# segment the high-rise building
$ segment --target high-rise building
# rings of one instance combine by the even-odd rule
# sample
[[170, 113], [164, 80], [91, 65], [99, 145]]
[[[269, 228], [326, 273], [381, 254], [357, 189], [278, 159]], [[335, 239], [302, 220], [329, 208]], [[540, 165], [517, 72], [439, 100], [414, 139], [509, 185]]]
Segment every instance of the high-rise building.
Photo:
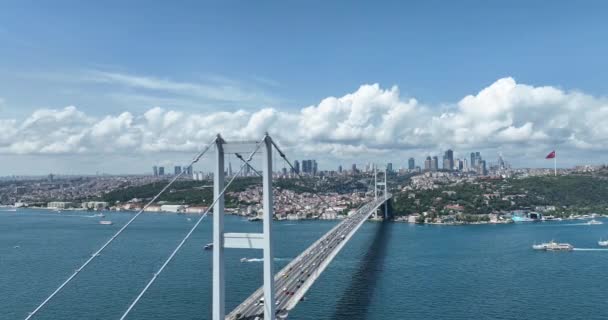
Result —
[[455, 163], [454, 160], [453, 150], [449, 149], [445, 152], [445, 155], [449, 162], [448, 170], [453, 170], [454, 168]]
[[437, 156], [433, 156], [432, 159], [431, 166], [431, 170], [433, 171], [437, 171], [438, 169], [438, 158]]
[[444, 154], [443, 159], [442, 165], [444, 170], [451, 170], [450, 166], [450, 162], [448, 158], [447, 158]]
[[312, 174], [316, 176], [318, 171], [318, 166], [316, 160], [312, 160]]
[[186, 171], [187, 175], [192, 175], [193, 171], [193, 170], [192, 166], [187, 166], [189, 167], [185, 167], [184, 170]]
[[338, 173], [342, 173], [343, 170], [342, 165], [339, 165], [338, 168]]
[[178, 175], [181, 174], [181, 168], [182, 170], [181, 166], [175, 166], [174, 169], [174, 175]]
[[427, 171], [431, 170], [432, 168], [432, 160], [430, 156], [427, 156], [425, 161], [425, 165], [424, 169]]
[[165, 167], [161, 166], [159, 167], [158, 168], [158, 175], [160, 176], [164, 176], [165, 172], [164, 173], [164, 168]]
[[356, 164], [353, 163], [351, 167], [351, 169], [352, 173], [356, 173], [357, 171], [357, 169]]
[[476, 156], [474, 152], [471, 152], [470, 155], [470, 168], [472, 169], [476, 168]]
[[155, 177], [159, 175], [158, 168], [157, 166], [153, 166], [153, 174]]
[[408, 169], [410, 170], [414, 170], [415, 168], [415, 160], [412, 156], [412, 158], [409, 158], [408, 163]]
[[455, 164], [453, 155], [453, 151], [450, 149], [446, 150], [443, 157], [443, 169], [446, 170], [450, 170], [450, 171], [454, 169]]
[[228, 167], [228, 176], [232, 176], [233, 174], [233, 172], [231, 162], [229, 162]]
[[297, 160], [295, 160], [293, 166], [292, 172], [296, 173], [297, 174], [301, 173], [300, 172], [300, 162]]
[[476, 171], [478, 175], [485, 175], [487, 174], [486, 161], [484, 160], [480, 160], [478, 165], [476, 169]]
[[386, 171], [389, 173], [392, 173], [393, 171], [393, 164], [391, 163], [387, 163]]

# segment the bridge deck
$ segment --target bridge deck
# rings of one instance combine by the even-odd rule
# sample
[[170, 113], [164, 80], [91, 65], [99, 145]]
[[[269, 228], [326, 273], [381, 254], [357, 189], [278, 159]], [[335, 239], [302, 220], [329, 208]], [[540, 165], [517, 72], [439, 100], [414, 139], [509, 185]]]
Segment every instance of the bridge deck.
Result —
[[[308, 290], [346, 243], [359, 228], [370, 216], [377, 209], [393, 195], [388, 194], [387, 197], [369, 203], [358, 209], [356, 213], [346, 218], [309, 247], [279, 272], [275, 276], [275, 292], [277, 316], [285, 315], [294, 308]], [[263, 288], [259, 288], [248, 298], [228, 315], [225, 319], [250, 319], [263, 318], [263, 303], [259, 302], [263, 295]]]

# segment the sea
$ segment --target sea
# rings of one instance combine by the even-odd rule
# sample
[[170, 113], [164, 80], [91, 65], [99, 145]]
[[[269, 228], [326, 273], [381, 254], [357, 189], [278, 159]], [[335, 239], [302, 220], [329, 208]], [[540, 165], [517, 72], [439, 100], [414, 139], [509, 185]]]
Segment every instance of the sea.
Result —
[[[582, 220], [518, 224], [450, 226], [371, 222], [365, 223], [329, 266], [290, 315], [290, 319], [551, 319], [608, 319], [608, 250], [584, 250], [568, 252], [538, 252], [531, 249], [531, 244], [554, 240], [573, 244], [576, 248], [598, 249], [597, 240], [608, 238], [608, 220], [601, 219], [605, 225], [587, 225]], [[99, 225], [99, 219], [90, 212], [23, 209], [13, 212], [0, 208], [0, 319], [23, 319], [134, 214], [123, 212], [104, 212], [106, 220], [112, 220], [114, 225]], [[118, 319], [200, 216], [168, 214], [143, 214], [98, 257], [36, 315], [34, 319]], [[212, 254], [202, 248], [212, 240], [211, 216], [208, 216], [129, 315], [128, 319], [211, 319]], [[259, 250], [227, 249], [226, 254], [226, 306], [228, 313], [262, 284], [262, 254]], [[337, 221], [281, 221], [274, 223], [275, 265], [277, 271], [335, 225]], [[261, 232], [262, 224], [234, 216], [225, 216], [225, 232]]]

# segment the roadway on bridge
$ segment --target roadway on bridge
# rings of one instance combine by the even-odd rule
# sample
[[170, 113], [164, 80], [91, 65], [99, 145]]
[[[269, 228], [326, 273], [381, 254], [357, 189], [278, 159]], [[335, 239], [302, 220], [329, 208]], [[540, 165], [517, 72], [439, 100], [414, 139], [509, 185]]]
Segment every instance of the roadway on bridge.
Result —
[[[358, 209], [356, 213], [349, 216], [314, 243], [279, 272], [275, 276], [275, 298], [277, 318], [287, 317], [287, 312], [294, 308], [314, 282], [350, 238], [378, 207], [388, 199], [390, 195], [369, 203]], [[260, 288], [229, 314], [225, 319], [263, 319], [263, 288]]]

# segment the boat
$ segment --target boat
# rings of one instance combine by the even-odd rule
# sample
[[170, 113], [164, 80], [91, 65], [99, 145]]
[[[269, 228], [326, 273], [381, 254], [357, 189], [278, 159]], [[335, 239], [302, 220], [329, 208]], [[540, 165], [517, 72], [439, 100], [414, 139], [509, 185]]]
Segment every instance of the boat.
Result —
[[282, 319], [287, 319], [288, 315], [288, 312], [284, 310], [278, 313], [277, 314], [277, 318]]
[[589, 221], [585, 224], [590, 225], [599, 225], [603, 224], [603, 222], [593, 219]]
[[241, 258], [240, 261], [241, 262], [247, 262], [248, 259], [244, 257], [245, 258]]
[[105, 215], [101, 213], [96, 213], [98, 214], [94, 214], [93, 217], [101, 217], [101, 218], [105, 217]]
[[574, 248], [571, 244], [567, 243], [558, 243], [552, 240], [553, 241], [551, 241], [547, 243], [535, 244], [531, 247], [535, 250], [550, 251], [572, 251]]
[[604, 247], [608, 247], [608, 240], [601, 240], [601, 238], [599, 242], [598, 240], [598, 245]]
[[213, 243], [209, 243], [205, 245], [203, 249], [206, 250], [212, 250], [213, 248]]
[[98, 224], [105, 225], [112, 225], [113, 223], [112, 221], [108, 220], [102, 220], [98, 222], [100, 223]]
[[262, 219], [261, 217], [257, 216], [253, 217], [248, 218], [249, 221], [261, 221]]

